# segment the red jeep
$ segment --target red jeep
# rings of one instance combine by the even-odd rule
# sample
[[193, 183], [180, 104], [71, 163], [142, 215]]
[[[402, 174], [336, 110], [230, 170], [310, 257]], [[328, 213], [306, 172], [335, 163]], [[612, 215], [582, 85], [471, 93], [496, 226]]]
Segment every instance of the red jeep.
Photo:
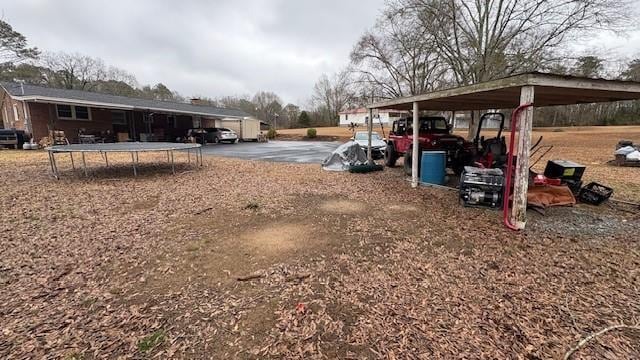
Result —
[[[420, 128], [419, 133], [419, 150], [443, 150], [447, 152], [447, 167], [452, 169], [457, 174], [461, 173], [465, 165], [471, 164], [473, 160], [473, 143], [467, 141], [462, 137], [451, 134], [451, 127], [444, 117], [426, 116], [419, 119]], [[399, 157], [404, 156], [404, 165], [405, 173], [410, 175], [412, 168], [412, 150], [413, 138], [412, 119], [402, 119], [393, 122], [393, 126], [388, 138], [385, 154], [385, 165], [391, 167], [395, 166], [396, 162]], [[420, 158], [418, 162], [420, 167]]]

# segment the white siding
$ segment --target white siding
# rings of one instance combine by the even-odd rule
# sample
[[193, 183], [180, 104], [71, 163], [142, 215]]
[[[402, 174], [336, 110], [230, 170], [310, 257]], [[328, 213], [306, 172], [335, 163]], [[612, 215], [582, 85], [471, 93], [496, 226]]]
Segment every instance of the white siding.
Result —
[[[368, 113], [360, 113], [340, 114], [340, 126], [348, 126], [352, 123], [361, 125], [365, 125], [368, 117]], [[380, 120], [374, 116], [374, 125], [378, 124], [381, 122], [386, 125], [390, 124], [392, 122], [401, 118], [402, 113], [395, 112], [379, 112]], [[395, 115], [399, 115], [401, 116], [390, 117], [391, 113]]]

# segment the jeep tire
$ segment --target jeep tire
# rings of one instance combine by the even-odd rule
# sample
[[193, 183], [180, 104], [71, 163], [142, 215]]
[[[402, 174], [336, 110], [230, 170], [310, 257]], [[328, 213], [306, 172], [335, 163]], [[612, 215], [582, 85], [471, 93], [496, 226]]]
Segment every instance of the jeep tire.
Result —
[[394, 143], [388, 143], [385, 150], [384, 157], [384, 162], [387, 167], [395, 167], [398, 157], [398, 155], [393, 144]]

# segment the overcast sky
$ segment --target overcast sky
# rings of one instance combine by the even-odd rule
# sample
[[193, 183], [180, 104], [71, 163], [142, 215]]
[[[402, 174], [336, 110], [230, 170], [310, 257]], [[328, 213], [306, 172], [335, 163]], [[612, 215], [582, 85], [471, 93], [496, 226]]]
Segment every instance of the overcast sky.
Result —
[[[371, 26], [384, 4], [384, 0], [298, 0], [174, 1], [112, 0], [108, 1], [56, 0], [12, 0], [0, 4], [4, 19], [28, 38], [30, 45], [49, 51], [79, 52], [104, 59], [107, 64], [122, 68], [135, 75], [140, 84], [162, 83], [186, 96], [199, 95], [214, 97], [229, 95], [252, 94], [259, 90], [274, 90], [287, 102], [302, 104], [309, 98], [314, 82], [323, 73], [333, 73], [347, 64], [349, 52], [360, 35]], [[617, 39], [610, 35], [603, 35], [594, 40], [594, 48], [609, 47], [621, 56], [628, 57], [640, 55], [640, 32], [634, 32], [627, 38]]]

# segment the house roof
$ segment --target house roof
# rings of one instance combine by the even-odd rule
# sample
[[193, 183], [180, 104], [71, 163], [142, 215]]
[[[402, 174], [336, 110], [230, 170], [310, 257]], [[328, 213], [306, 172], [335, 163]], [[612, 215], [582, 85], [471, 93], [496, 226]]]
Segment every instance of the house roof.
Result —
[[1, 83], [1, 85], [14, 99], [32, 102], [55, 103], [92, 106], [94, 107], [130, 110], [152, 111], [217, 117], [233, 117], [242, 118], [250, 116], [241, 110], [221, 108], [209, 106], [137, 98], [105, 94], [101, 93], [77, 90], [51, 88], [26, 84], [22, 85], [17, 83]]
[[520, 104], [521, 88], [525, 86], [534, 87], [534, 103], [535, 107], [618, 101], [640, 99], [640, 83], [628, 81], [597, 79], [536, 72], [520, 74], [505, 78], [455, 88], [436, 91], [420, 95], [394, 99], [371, 104], [367, 108], [378, 109], [411, 109], [414, 102], [418, 103], [420, 110], [445, 110], [452, 111], [475, 110], [498, 108], [507, 109], [516, 107]]

